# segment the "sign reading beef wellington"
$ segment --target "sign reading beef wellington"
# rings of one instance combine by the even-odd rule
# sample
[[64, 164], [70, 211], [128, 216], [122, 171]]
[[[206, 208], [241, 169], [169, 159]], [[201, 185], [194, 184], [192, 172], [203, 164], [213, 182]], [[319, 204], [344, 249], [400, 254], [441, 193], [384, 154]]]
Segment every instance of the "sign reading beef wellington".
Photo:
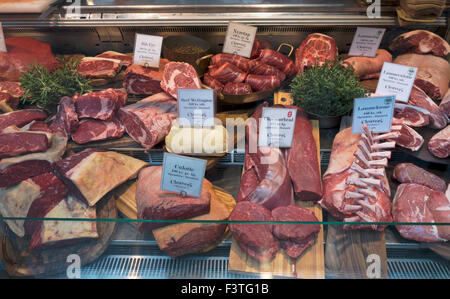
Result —
[[385, 133], [391, 131], [391, 127], [393, 115], [395, 99], [395, 96], [382, 96], [384, 97], [360, 98], [356, 98], [354, 101], [353, 115], [352, 132], [354, 134], [358, 134], [363, 132], [362, 124], [366, 124], [371, 131], [375, 133]]
[[140, 34], [136, 33], [135, 40], [133, 62], [133, 64], [140, 65], [147, 67], [151, 67], [158, 68], [160, 60], [163, 37], [161, 36], [157, 36]]
[[222, 52], [225, 53], [237, 55], [245, 57], [250, 58], [257, 30], [257, 27], [246, 25], [239, 23], [233, 22], [229, 22], [224, 44]]
[[358, 27], [354, 36], [351, 47], [348, 54], [351, 56], [356, 56], [375, 57], [378, 49], [381, 42], [386, 29], [381, 28]]
[[182, 156], [168, 153], [164, 153], [162, 175], [160, 189], [164, 191], [179, 193], [184, 196], [200, 197], [206, 168], [206, 160]]
[[7, 50], [4, 36], [2, 24], [0, 21], [0, 52], [7, 52]]
[[213, 127], [216, 108], [216, 95], [213, 89], [178, 89], [178, 105], [179, 125], [185, 127]]
[[260, 122], [260, 126], [258, 144], [261, 147], [265, 146], [285, 148], [291, 147], [295, 124], [297, 110], [288, 108], [274, 108], [264, 107], [262, 111], [262, 116]]
[[417, 71], [417, 68], [398, 64], [385, 62], [383, 65], [376, 91], [375, 93], [381, 95], [395, 95], [397, 101], [406, 102], [407, 104], [413, 86]]

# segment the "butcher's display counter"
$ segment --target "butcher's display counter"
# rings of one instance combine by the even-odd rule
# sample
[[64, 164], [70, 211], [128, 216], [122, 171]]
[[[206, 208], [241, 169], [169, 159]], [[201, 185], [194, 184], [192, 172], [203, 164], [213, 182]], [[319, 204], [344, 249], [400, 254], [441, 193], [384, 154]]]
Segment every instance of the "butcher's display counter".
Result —
[[[426, 142], [419, 151], [395, 147], [372, 160], [373, 148], [385, 146], [393, 140], [365, 130], [368, 152], [363, 144], [350, 156], [338, 150], [339, 145], [350, 146], [351, 138], [344, 135], [352, 124], [349, 112], [329, 128], [322, 127], [322, 122], [298, 110], [294, 123], [303, 121], [302, 135], [294, 136], [292, 150], [271, 150], [282, 159], [268, 166], [255, 165], [245, 136], [237, 137], [231, 149], [219, 155], [193, 157], [206, 160], [205, 176], [199, 197], [160, 191], [161, 172], [164, 156], [169, 150], [166, 135], [174, 129], [164, 127], [174, 111], [164, 105], [177, 105], [159, 93], [152, 100], [164, 102], [144, 122], [155, 124], [150, 139], [165, 136], [145, 150], [142, 139], [132, 134], [133, 120], [138, 127], [139, 110], [144, 96], [131, 94], [121, 79], [91, 86], [93, 92], [116, 90], [115, 100], [120, 101], [120, 89], [125, 88], [126, 106], [115, 110], [123, 126], [120, 138], [82, 143], [73, 141], [94, 134], [81, 119], [83, 113], [93, 119], [92, 113], [75, 105], [81, 125], [86, 125], [86, 136], [73, 134], [62, 151], [60, 160], [35, 167], [49, 167], [48, 172], [9, 185], [5, 180], [23, 176], [29, 169], [18, 167], [13, 175], [3, 170], [14, 163], [9, 157], [0, 161], [0, 241], [0, 278], [26, 277], [47, 278], [383, 278], [450, 278], [450, 220], [449, 158], [438, 158], [426, 149], [430, 139], [440, 130], [426, 126], [416, 129]], [[357, 0], [333, 1], [143, 1], [89, 0], [77, 5], [52, 6], [41, 14], [0, 14], [5, 38], [31, 38], [49, 44], [53, 53], [60, 57], [93, 56], [106, 52], [133, 53], [136, 33], [168, 37], [199, 38], [207, 43], [207, 54], [221, 53], [229, 21], [233, 21], [258, 27], [256, 38], [295, 61], [296, 55], [279, 46], [298, 48], [310, 33], [319, 33], [333, 37], [339, 53], [346, 59], [357, 27], [386, 28], [379, 49], [388, 49], [398, 35], [414, 30], [427, 30], [449, 42], [448, 10], [431, 21], [399, 26], [394, 6], [379, 6], [380, 16], [375, 16]], [[291, 86], [295, 80], [291, 77], [277, 88], [255, 101], [228, 102], [218, 98], [216, 117], [249, 120], [264, 105], [292, 104]], [[433, 189], [399, 178], [402, 165], [408, 167], [415, 179], [433, 183]], [[70, 108], [61, 102], [43, 119], [57, 127], [60, 112]], [[397, 206], [400, 222], [391, 218], [393, 198], [401, 198], [403, 189], [410, 201]], [[352, 174], [336, 171], [351, 159], [359, 159]], [[353, 188], [326, 193], [340, 184], [350, 184]], [[365, 87], [375, 93], [376, 80], [367, 80]], [[305, 189], [317, 187], [321, 191], [301, 191], [300, 182]], [[89, 208], [81, 209], [77, 198], [88, 204]], [[50, 148], [57, 147], [57, 140], [52, 136]], [[323, 198], [328, 196], [335, 206], [328, 205]], [[163, 48], [162, 58], [169, 58], [169, 52]], [[355, 172], [364, 179], [352, 181]], [[424, 112], [429, 122], [433, 113]], [[339, 198], [347, 200], [340, 207]], [[60, 119], [66, 122], [69, 113]], [[342, 179], [342, 173], [352, 178]], [[58, 196], [65, 199], [53, 201]]]

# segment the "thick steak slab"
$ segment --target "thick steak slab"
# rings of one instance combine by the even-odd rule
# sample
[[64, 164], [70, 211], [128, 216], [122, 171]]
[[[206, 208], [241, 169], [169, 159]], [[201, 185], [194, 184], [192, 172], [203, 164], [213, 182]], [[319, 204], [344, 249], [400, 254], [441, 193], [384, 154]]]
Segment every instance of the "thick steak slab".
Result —
[[76, 132], [72, 135], [72, 140], [79, 144], [82, 144], [94, 141], [104, 140], [108, 139], [119, 138], [123, 136], [124, 132], [124, 128], [120, 122], [116, 119], [108, 122], [94, 119], [83, 119], [80, 123], [78, 128]]
[[173, 98], [177, 99], [178, 95], [178, 88], [187, 89], [201, 89], [201, 82], [196, 71], [195, 71], [194, 67], [187, 63], [181, 62], [170, 62], [165, 65], [163, 73], [163, 79], [161, 82], [161, 88], [166, 92], [172, 96]]
[[401, 163], [396, 165], [394, 169], [393, 175], [395, 179], [402, 183], [413, 183], [426, 186], [434, 190], [441, 192], [446, 192], [446, 182], [439, 177], [411, 163]]
[[450, 154], [450, 125], [448, 126], [437, 133], [431, 138], [428, 144], [428, 150], [435, 156], [439, 158], [445, 158], [449, 156]]
[[110, 89], [100, 91], [92, 92], [79, 96], [74, 96], [74, 101], [76, 109], [77, 114], [80, 119], [85, 118], [90, 118], [102, 120], [107, 121], [112, 119], [119, 108], [124, 106], [126, 104], [127, 96], [124, 92], [110, 88]]
[[11, 126], [22, 127], [27, 124], [34, 120], [44, 120], [47, 118], [47, 114], [44, 111], [36, 109], [27, 109], [23, 110], [20, 110], [2, 114], [0, 114], [0, 132], [7, 127]]
[[48, 139], [46, 134], [40, 134], [36, 132], [18, 132], [14, 133], [0, 133], [0, 159], [7, 157], [12, 157], [27, 153], [38, 152], [43, 152], [47, 150], [48, 146]]

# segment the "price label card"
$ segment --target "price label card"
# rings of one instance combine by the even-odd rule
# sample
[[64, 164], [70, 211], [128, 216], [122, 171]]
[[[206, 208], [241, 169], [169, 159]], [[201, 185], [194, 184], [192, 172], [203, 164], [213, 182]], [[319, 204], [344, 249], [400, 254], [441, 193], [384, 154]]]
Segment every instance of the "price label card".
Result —
[[206, 160], [165, 153], [164, 152], [161, 184], [160, 189], [166, 191], [179, 193], [184, 196], [200, 197], [206, 166]]
[[417, 72], [417, 68], [403, 65], [385, 62], [382, 69], [376, 90], [376, 94], [385, 95], [395, 95], [397, 101], [405, 102], [408, 103], [410, 94]]
[[350, 56], [356, 56], [375, 57], [378, 49], [381, 42], [386, 29], [382, 28], [378, 28], [358, 27], [354, 36], [351, 47], [349, 53]]
[[233, 22], [229, 22], [225, 40], [223, 48], [223, 53], [226, 53], [238, 55], [248, 58], [250, 58], [257, 30], [257, 27], [245, 25], [240, 23]]
[[7, 52], [7, 50], [4, 36], [2, 24], [0, 21], [0, 52]]
[[354, 103], [353, 116], [352, 133], [357, 134], [363, 132], [362, 125], [366, 124], [371, 131], [375, 133], [383, 133], [390, 132], [394, 109], [395, 96], [382, 96], [384, 97], [361, 98], [355, 98]]
[[297, 110], [288, 108], [263, 108], [262, 115], [260, 122], [260, 128], [259, 133], [258, 146], [265, 146], [285, 148], [291, 147], [295, 124]]
[[180, 125], [184, 126], [205, 127], [210, 127], [214, 126], [215, 108], [216, 98], [214, 90], [210, 89], [178, 89], [178, 109]]
[[157, 36], [140, 34], [136, 34], [135, 41], [134, 49], [133, 64], [136, 64], [148, 67], [153, 67], [158, 68], [160, 60], [163, 37], [161, 36]]

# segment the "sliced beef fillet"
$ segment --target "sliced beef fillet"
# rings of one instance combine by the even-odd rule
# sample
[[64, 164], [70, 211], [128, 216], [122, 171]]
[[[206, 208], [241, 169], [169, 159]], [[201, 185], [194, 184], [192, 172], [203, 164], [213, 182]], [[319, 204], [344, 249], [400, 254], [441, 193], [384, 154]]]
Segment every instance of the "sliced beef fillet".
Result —
[[138, 65], [132, 65], [126, 69], [123, 86], [128, 94], [143, 95], [150, 95], [158, 93], [163, 91], [161, 87], [161, 82], [163, 78], [163, 71], [165, 66], [169, 61], [166, 59], [161, 59], [160, 62], [159, 68], [151, 68], [145, 67]]
[[[248, 254], [248, 256], [260, 262], [264, 262], [272, 260], [280, 248], [280, 242], [272, 235], [273, 224], [257, 223], [230, 223], [229, 227], [233, 237], [237, 242], [241, 249]], [[264, 208], [264, 206], [247, 201], [238, 202], [229, 219], [231, 221], [273, 221], [272, 215], [268, 209]]]
[[249, 62], [250, 60], [241, 56], [225, 53], [221, 53], [214, 55], [211, 59], [211, 64], [217, 66], [223, 65], [224, 64], [228, 62], [229, 63], [234, 65], [240, 69], [244, 72], [247, 72], [249, 68]]
[[57, 108], [57, 112], [55, 116], [51, 121], [49, 128], [54, 132], [60, 132], [63, 136], [68, 137], [77, 130], [79, 122], [78, 117], [73, 99], [69, 97], [63, 97], [60, 101]]
[[427, 110], [430, 114], [430, 127], [437, 129], [442, 129], [447, 125], [449, 118], [444, 114], [430, 97], [426, 95], [426, 93], [421, 89], [418, 86], [414, 85], [411, 91], [408, 104]]
[[[315, 242], [315, 238], [320, 230], [320, 224], [274, 224], [273, 229], [273, 233], [276, 238], [280, 240], [281, 247], [285, 250], [286, 254], [292, 258], [296, 259]], [[285, 207], [279, 207], [271, 211], [272, 215], [273, 221], [300, 222], [319, 222], [319, 221], [312, 211], [294, 205], [290, 205]]]
[[449, 89], [442, 100], [439, 106], [440, 109], [446, 116], [450, 118], [450, 89]]
[[394, 169], [393, 176], [396, 180], [402, 183], [413, 183], [423, 185], [436, 191], [442, 192], [446, 192], [446, 182], [442, 179], [436, 175], [425, 170], [411, 163], [401, 163], [396, 165]]
[[46, 134], [42, 134], [35, 132], [17, 132], [13, 133], [0, 133], [0, 159], [7, 157], [13, 157], [21, 155], [27, 153], [40, 152], [44, 152], [47, 150], [49, 141]]
[[281, 71], [275, 67], [267, 64], [261, 63], [260, 61], [256, 60], [250, 60], [249, 63], [249, 74], [261, 75], [270, 76], [268, 75], [273, 75], [277, 77], [280, 81], [284, 81], [286, 77], [286, 75]]
[[122, 64], [128, 67], [129, 66], [131, 65], [133, 61], [133, 57], [132, 55], [128, 55], [121, 53], [113, 51], [106, 51], [96, 56], [96, 57], [113, 59], [120, 60], [121, 64]]
[[372, 76], [381, 72], [384, 62], [392, 62], [392, 55], [387, 51], [383, 49], [378, 49], [375, 57], [351, 57], [344, 60], [343, 64], [346, 66], [352, 66], [354, 70], [354, 74], [360, 78], [360, 79], [365, 77], [367, 78]]
[[92, 118], [107, 121], [112, 119], [119, 108], [123, 107], [126, 103], [127, 96], [125, 92], [109, 88], [109, 89], [87, 93], [83, 95], [74, 97], [74, 100], [77, 114], [80, 119], [85, 118]]
[[145, 166], [146, 162], [125, 155], [110, 151], [101, 151], [97, 149], [87, 149], [62, 160], [58, 161], [53, 164], [54, 172], [65, 184], [75, 197], [87, 203], [91, 206], [95, 205], [104, 195], [119, 185], [128, 180], [137, 176], [139, 170]]
[[27, 109], [23, 110], [20, 110], [2, 114], [0, 114], [0, 132], [7, 127], [11, 126], [22, 127], [27, 124], [35, 120], [44, 120], [47, 118], [47, 114], [44, 111], [36, 109]]
[[78, 65], [77, 72], [85, 77], [93, 79], [101, 78], [104, 79], [109, 79], [113, 78], [118, 74], [121, 69], [121, 65], [120, 60], [103, 58], [87, 57], [82, 59], [81, 63]]
[[223, 84], [232, 83], [239, 83], [244, 82], [245, 78], [247, 77], [247, 73], [240, 69], [234, 65], [228, 62], [226, 62], [221, 65], [214, 65], [210, 66], [210, 68], [208, 72], [209, 75]]
[[260, 75], [248, 74], [245, 81], [247, 83], [251, 86], [252, 90], [256, 91], [260, 91], [272, 89], [279, 87], [281, 83], [279, 78], [277, 76], [271, 75], [270, 76]]
[[124, 128], [119, 120], [115, 119], [111, 121], [104, 121], [93, 119], [83, 119], [79, 124], [77, 131], [71, 136], [73, 141], [79, 144], [82, 144], [94, 141], [104, 140], [108, 139], [121, 138], [124, 133]]
[[271, 49], [262, 49], [259, 56], [256, 60], [264, 64], [270, 65], [277, 68], [282, 72], [288, 77], [294, 76], [297, 70], [295, 63], [290, 59], [286, 56], [279, 52]]
[[395, 38], [389, 47], [391, 51], [397, 54], [412, 53], [423, 54], [427, 54], [429, 53], [438, 56], [446, 56], [450, 51], [450, 47], [448, 43], [443, 39], [439, 36], [429, 31], [423, 30], [415, 30], [400, 35]]
[[[191, 197], [184, 197], [177, 193], [160, 190], [162, 171], [162, 166], [152, 166], [142, 170], [139, 174], [136, 192], [136, 196], [138, 219], [169, 220], [179, 220], [186, 219], [210, 213], [210, 201], [212, 196], [211, 191], [211, 183], [204, 178], [201, 195], [197, 198]], [[157, 222], [153, 223], [139, 223], [138, 227], [141, 232], [164, 226], [171, 225], [170, 221], [166, 223]]]
[[177, 117], [177, 102], [170, 96], [162, 92], [144, 99], [138, 102], [119, 109], [118, 116], [126, 131], [133, 139], [140, 144], [147, 150], [151, 149], [155, 145], [163, 140], [167, 136], [174, 121]]
[[323, 34], [318, 33], [314, 33], [307, 36], [305, 40], [301, 44], [295, 53], [295, 64], [298, 74], [303, 72], [305, 68], [313, 66], [317, 63], [320, 67], [322, 65], [327, 61], [334, 61], [338, 55], [338, 51], [335, 40], [331, 37]]
[[[417, 184], [401, 184], [398, 188], [393, 203], [393, 217], [395, 222], [406, 223], [413, 222], [422, 223], [450, 223], [450, 199], [442, 192], [435, 191], [425, 186]], [[450, 228], [445, 225], [431, 225], [396, 225], [397, 230], [404, 238], [422, 242], [435, 242], [446, 241], [450, 239]]]
[[439, 158], [445, 158], [449, 156], [450, 154], [450, 125], [440, 131], [433, 136], [428, 143], [428, 150], [435, 156]]
[[230, 82], [226, 84], [225, 85], [222, 92], [225, 94], [237, 95], [248, 94], [252, 93], [252, 89], [250, 85], [247, 83], [241, 82], [243, 83], [234, 83]]
[[399, 103], [395, 103], [394, 108], [394, 113], [393, 117], [397, 123], [402, 123], [411, 127], [418, 127], [427, 126], [430, 121], [430, 112], [427, 110], [416, 106]]
[[163, 73], [163, 79], [161, 82], [161, 88], [167, 93], [177, 100], [178, 96], [178, 88], [187, 89], [201, 89], [201, 82], [196, 71], [193, 66], [187, 63], [181, 62], [170, 62], [165, 65]]

